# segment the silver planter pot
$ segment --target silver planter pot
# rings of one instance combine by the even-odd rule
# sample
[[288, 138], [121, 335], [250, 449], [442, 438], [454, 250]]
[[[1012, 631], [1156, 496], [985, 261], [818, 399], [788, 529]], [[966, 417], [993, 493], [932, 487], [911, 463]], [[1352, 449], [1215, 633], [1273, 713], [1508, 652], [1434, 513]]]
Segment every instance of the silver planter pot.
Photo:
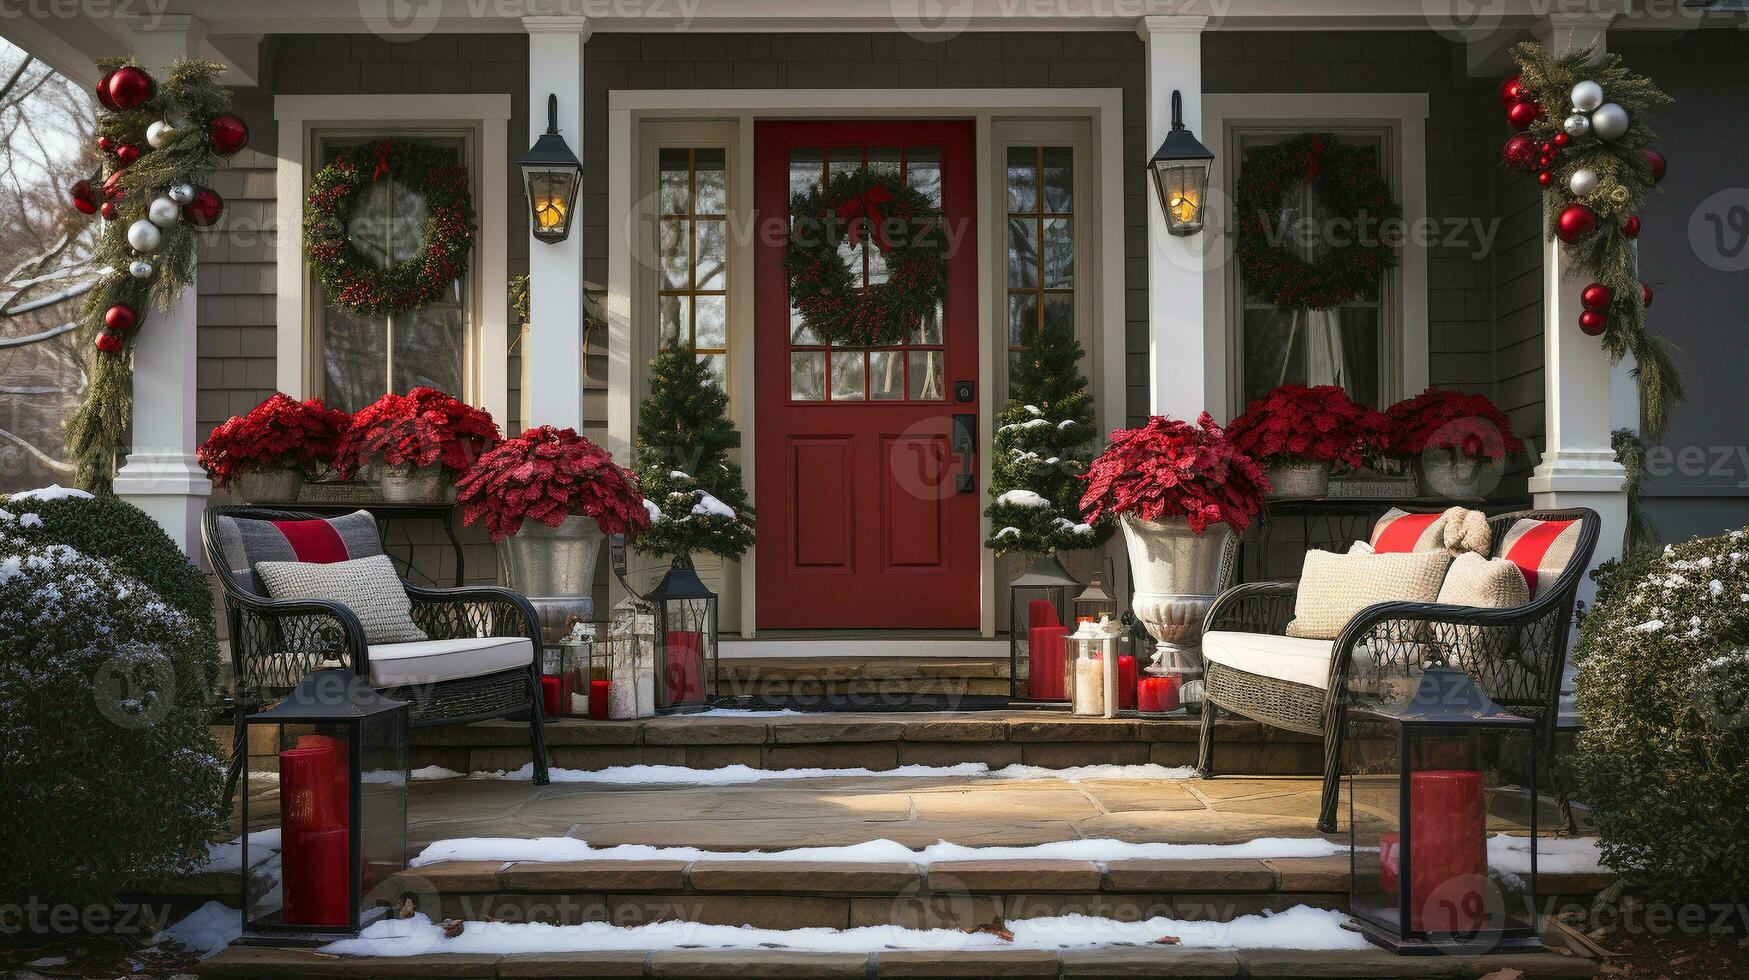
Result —
[[1272, 487], [1266, 496], [1270, 498], [1319, 498], [1327, 495], [1332, 467], [1330, 463], [1310, 463], [1296, 462], [1269, 465], [1266, 474]]
[[536, 521], [525, 521], [517, 533], [499, 542], [498, 549], [509, 586], [530, 599], [541, 615], [543, 631], [565, 627], [563, 621], [572, 617], [588, 620], [592, 614], [592, 591], [599, 553], [605, 537], [594, 519], [580, 515], [571, 515], [555, 528]]
[[446, 490], [443, 470], [440, 466], [416, 467], [411, 464], [381, 468], [377, 479], [379, 491], [384, 501], [390, 503], [421, 504], [442, 502], [445, 498]]
[[1157, 643], [1154, 662], [1181, 668], [1186, 680], [1186, 705], [1200, 700], [1202, 622], [1217, 595], [1231, 585], [1235, 576], [1238, 538], [1226, 523], [1210, 526], [1200, 535], [1191, 531], [1187, 520], [1181, 517], [1159, 522], [1147, 521], [1125, 514], [1121, 520], [1135, 583], [1134, 612]]
[[1504, 460], [1496, 462], [1466, 456], [1451, 449], [1427, 449], [1414, 459], [1416, 472], [1423, 496], [1458, 498], [1483, 498], [1497, 486], [1504, 468]]
[[239, 474], [234, 484], [236, 496], [247, 503], [278, 503], [295, 501], [303, 481], [303, 473], [296, 469], [275, 469]]

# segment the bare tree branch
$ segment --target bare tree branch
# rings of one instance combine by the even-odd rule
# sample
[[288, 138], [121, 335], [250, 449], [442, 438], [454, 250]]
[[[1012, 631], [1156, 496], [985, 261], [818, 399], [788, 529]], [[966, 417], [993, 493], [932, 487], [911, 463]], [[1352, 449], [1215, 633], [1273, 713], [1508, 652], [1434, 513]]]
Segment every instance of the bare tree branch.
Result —
[[7, 98], [16, 86], [21, 76], [34, 61], [34, 56], [26, 53], [23, 59], [3, 86], [0, 86], [0, 100]]
[[0, 338], [0, 349], [19, 347], [48, 340], [77, 329], [79, 325], [76, 321], [66, 323], [54, 328], [34, 334], [13, 338]]
[[76, 467], [71, 463], [53, 458], [40, 450], [29, 442], [9, 431], [4, 429], [0, 429], [0, 437], [9, 440], [22, 448], [34, 458], [44, 465], [58, 472], [72, 473]]

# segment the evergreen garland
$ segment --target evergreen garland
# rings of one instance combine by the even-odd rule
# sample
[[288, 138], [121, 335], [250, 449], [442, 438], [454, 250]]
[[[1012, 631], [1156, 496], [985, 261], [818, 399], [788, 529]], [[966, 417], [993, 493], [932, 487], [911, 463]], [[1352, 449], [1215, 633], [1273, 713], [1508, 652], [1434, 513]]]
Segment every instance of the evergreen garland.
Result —
[[[144, 257], [128, 243], [129, 226], [145, 217], [149, 203], [175, 186], [202, 184], [208, 172], [226, 159], [208, 140], [209, 122], [230, 108], [231, 94], [216, 81], [226, 68], [215, 61], [177, 61], [149, 99], [130, 109], [104, 107], [97, 115], [99, 139], [144, 150], [136, 161], [124, 166], [114, 159], [106, 164], [106, 186], [111, 181], [124, 195], [111, 200], [117, 216], [106, 222], [95, 249], [92, 265], [107, 271], [87, 296], [81, 315], [83, 337], [93, 343], [110, 335], [120, 346], [92, 358], [83, 401], [67, 422], [67, 441], [80, 485], [94, 492], [110, 491], [119, 459], [128, 451], [133, 395], [131, 352], [144, 326], [149, 308], [165, 309], [194, 281], [196, 226], [184, 219], [162, 229], [162, 245], [148, 258], [155, 270], [145, 279], [130, 273], [131, 264]], [[177, 128], [169, 143], [147, 150], [146, 130], [155, 121], [168, 121]], [[135, 315], [132, 327], [106, 332], [105, 314], [117, 305], [129, 308]], [[122, 67], [138, 67], [133, 58], [99, 60], [98, 66], [105, 78]]]
[[741, 444], [740, 434], [727, 417], [728, 397], [712, 378], [706, 365], [689, 348], [670, 344], [650, 362], [649, 394], [640, 407], [634, 465], [652, 524], [633, 543], [641, 554], [683, 556], [703, 551], [734, 561], [754, 543], [754, 517], [742, 481], [741, 469], [728, 455]]
[[[1539, 43], [1522, 42], [1513, 49], [1523, 99], [1542, 109], [1524, 131], [1534, 140], [1554, 147], [1545, 170], [1549, 175], [1544, 196], [1549, 237], [1556, 238], [1563, 210], [1579, 202], [1597, 215], [1596, 231], [1565, 247], [1572, 260], [1567, 277], [1603, 284], [1611, 290], [1601, 345], [1615, 363], [1630, 352], [1636, 359], [1643, 435], [1655, 440], [1663, 434], [1672, 408], [1686, 396], [1669, 344], [1648, 331], [1633, 234], [1624, 230], [1643, 205], [1646, 192], [1659, 175], [1647, 151], [1657, 136], [1647, 123], [1650, 113], [1672, 101], [1652, 81], [1627, 69], [1617, 54], [1598, 56], [1588, 49], [1557, 56]], [[1626, 133], [1617, 139], [1603, 139], [1591, 132], [1573, 137], [1562, 130], [1574, 86], [1587, 79], [1600, 84], [1606, 101], [1625, 108], [1630, 123]], [[1583, 167], [1597, 174], [1596, 188], [1580, 197], [1571, 192], [1572, 174]]]
[[1093, 454], [1096, 421], [1093, 402], [1077, 365], [1084, 351], [1069, 331], [1044, 329], [1035, 323], [1026, 328], [1021, 339], [1025, 349], [1011, 370], [1009, 400], [997, 418], [990, 503], [985, 512], [993, 530], [985, 545], [1000, 554], [1016, 552], [1031, 555], [1098, 547], [1110, 537], [1116, 525], [1108, 519], [1090, 524], [1080, 519], [1080, 500], [1085, 489], [1083, 478]]

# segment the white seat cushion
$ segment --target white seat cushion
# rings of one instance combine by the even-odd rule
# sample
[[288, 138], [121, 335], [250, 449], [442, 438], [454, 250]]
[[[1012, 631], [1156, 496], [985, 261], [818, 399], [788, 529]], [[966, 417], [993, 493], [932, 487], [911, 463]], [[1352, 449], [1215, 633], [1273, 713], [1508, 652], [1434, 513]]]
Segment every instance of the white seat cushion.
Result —
[[1330, 640], [1223, 631], [1215, 631], [1204, 634], [1202, 652], [1205, 660], [1249, 673], [1326, 690], [1334, 642]]
[[527, 667], [533, 662], [533, 648], [529, 639], [521, 637], [487, 637], [477, 638], [443, 639], [370, 645], [368, 649], [369, 679], [372, 686], [382, 688], [434, 683], [482, 676], [519, 667]]

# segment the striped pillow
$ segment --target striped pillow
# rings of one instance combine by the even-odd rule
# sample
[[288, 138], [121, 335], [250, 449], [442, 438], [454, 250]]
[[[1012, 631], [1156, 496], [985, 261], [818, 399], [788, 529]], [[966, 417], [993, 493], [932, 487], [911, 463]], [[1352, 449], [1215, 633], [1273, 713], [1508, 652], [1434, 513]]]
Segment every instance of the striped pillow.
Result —
[[1508, 531], [1502, 543], [1501, 554], [1506, 560], [1515, 564], [1524, 575], [1531, 598], [1535, 598], [1539, 590], [1550, 587], [1566, 569], [1576, 553], [1581, 527], [1579, 520], [1561, 521], [1544, 521], [1532, 519], [1518, 519]]
[[1444, 550], [1444, 512], [1412, 513], [1399, 508], [1391, 508], [1376, 522], [1371, 534], [1370, 543], [1375, 553], [1403, 553], [1423, 551]]
[[375, 519], [367, 510], [327, 519], [275, 520], [221, 516], [215, 521], [220, 547], [230, 571], [236, 576], [247, 576], [255, 583], [257, 593], [264, 593], [261, 580], [255, 573], [254, 566], [262, 562], [295, 562], [333, 563], [384, 554]]

